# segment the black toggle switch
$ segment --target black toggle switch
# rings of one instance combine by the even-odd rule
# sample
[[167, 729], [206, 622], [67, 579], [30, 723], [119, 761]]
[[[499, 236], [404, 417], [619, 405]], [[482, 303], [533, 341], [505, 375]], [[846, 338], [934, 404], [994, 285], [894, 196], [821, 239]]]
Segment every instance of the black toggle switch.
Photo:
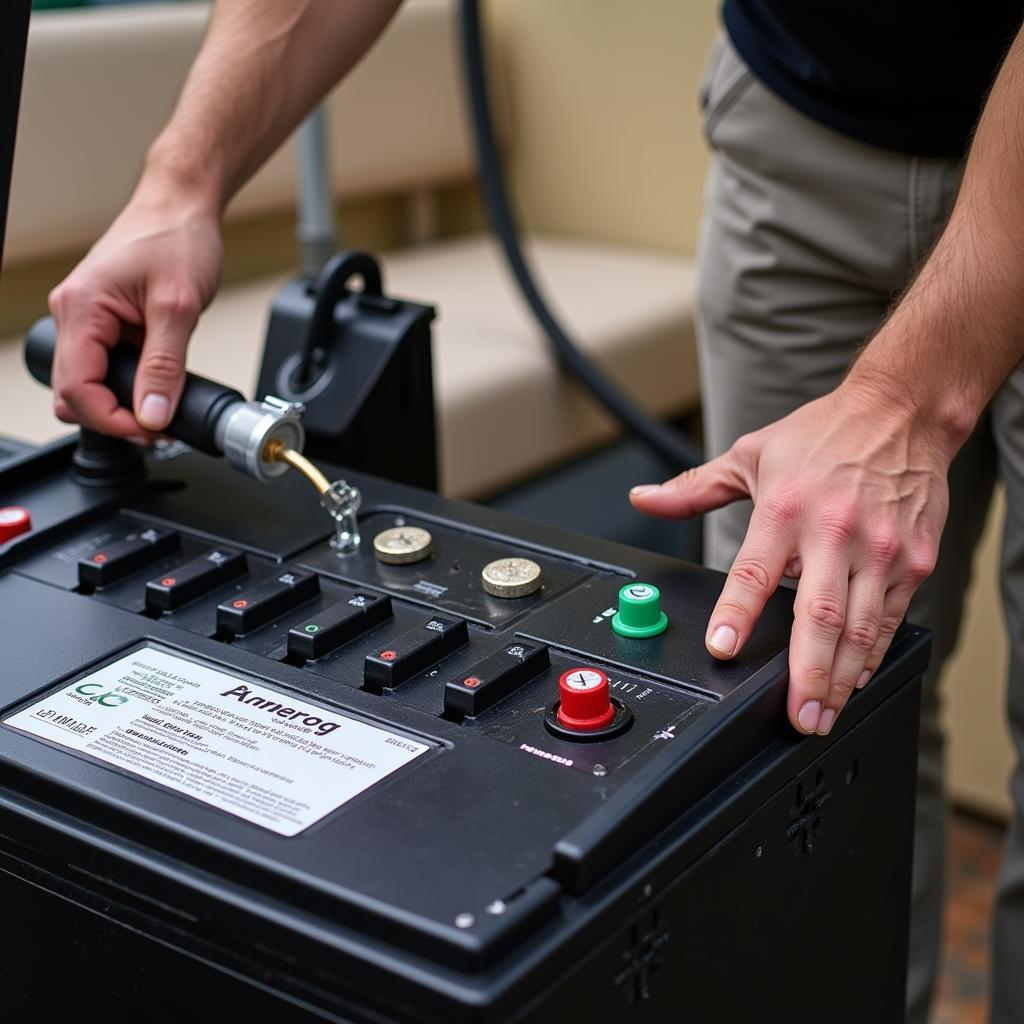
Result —
[[383, 689], [396, 687], [468, 642], [468, 630], [465, 620], [436, 616], [421, 625], [401, 635], [374, 653], [367, 655], [364, 665], [364, 689], [379, 694]]
[[219, 605], [217, 609], [217, 631], [239, 635], [250, 632], [268, 623], [278, 616], [319, 595], [319, 580], [316, 574], [288, 571]]
[[79, 584], [86, 587], [95, 588], [106, 586], [118, 581], [151, 563], [177, 550], [181, 546], [178, 531], [163, 528], [151, 527], [129, 535], [80, 560], [78, 564], [78, 574]]
[[166, 576], [150, 581], [146, 584], [146, 609], [153, 612], [172, 611], [225, 583], [245, 573], [247, 566], [245, 553], [227, 549], [212, 549], [204, 554], [169, 571]]
[[328, 607], [305, 622], [290, 629], [287, 640], [289, 658], [311, 660], [322, 657], [367, 630], [392, 616], [391, 598], [386, 596], [356, 593], [351, 598]]
[[516, 642], [510, 644], [475, 665], [463, 676], [446, 684], [444, 694], [445, 713], [451, 717], [461, 718], [480, 714], [549, 667], [550, 660], [547, 646]]

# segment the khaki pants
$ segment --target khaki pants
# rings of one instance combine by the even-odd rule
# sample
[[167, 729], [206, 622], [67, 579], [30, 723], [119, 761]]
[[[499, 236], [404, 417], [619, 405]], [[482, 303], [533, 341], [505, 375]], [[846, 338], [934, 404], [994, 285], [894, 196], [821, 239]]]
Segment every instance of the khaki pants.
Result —
[[[954, 200], [961, 169], [958, 161], [905, 156], [853, 141], [806, 118], [758, 82], [724, 37], [716, 42], [702, 88], [706, 133], [714, 152], [700, 245], [698, 330], [708, 458], [722, 453], [742, 434], [762, 427], [837, 386], [859, 345], [870, 335], [931, 245]], [[951, 504], [937, 569], [916, 595], [908, 617], [934, 631], [934, 654], [923, 697], [907, 1020], [916, 1024], [926, 1021], [937, 969], [941, 931], [945, 837], [944, 760], [937, 678], [955, 644], [973, 555], [997, 476], [1005, 481], [1009, 508], [1003, 545], [1003, 595], [1012, 646], [1008, 715], [1018, 753], [1024, 756], [1024, 380], [1018, 370], [1007, 383], [950, 470]], [[1013, 783], [1015, 814], [1004, 867], [995, 922], [993, 1022], [1024, 1023], [1024, 772], [1018, 764]], [[743, 539], [751, 506], [747, 501], [711, 514], [706, 527], [707, 563], [727, 570]], [[793, 968], [828, 971], [829, 951], [808, 951], [808, 963]]]

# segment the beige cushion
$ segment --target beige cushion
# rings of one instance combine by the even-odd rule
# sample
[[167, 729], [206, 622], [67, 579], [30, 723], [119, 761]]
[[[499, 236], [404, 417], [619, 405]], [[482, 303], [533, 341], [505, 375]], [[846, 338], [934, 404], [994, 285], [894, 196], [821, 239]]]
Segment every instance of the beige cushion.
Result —
[[[106, 228], [130, 194], [150, 142], [165, 121], [203, 35], [208, 12], [207, 4], [180, 3], [44, 12], [33, 17], [30, 32], [5, 257], [10, 264], [87, 246]], [[328, 101], [333, 176], [338, 194], [345, 198], [402, 191], [469, 179], [474, 163], [466, 129], [456, 44], [454, 0], [409, 0], [367, 57]], [[294, 150], [289, 144], [270, 160], [233, 202], [230, 215], [252, 214], [292, 206], [296, 194]]]
[[[435, 330], [435, 374], [440, 416], [443, 492], [461, 496], [481, 495], [557, 463], [611, 435], [613, 427], [580, 388], [558, 373], [553, 355], [514, 286], [495, 245], [488, 238], [474, 237], [401, 252], [387, 262], [387, 286], [398, 296], [435, 301], [440, 314]], [[572, 336], [645, 408], [663, 414], [693, 408], [699, 400], [693, 333], [693, 270], [684, 258], [543, 238], [527, 248], [551, 303]]]

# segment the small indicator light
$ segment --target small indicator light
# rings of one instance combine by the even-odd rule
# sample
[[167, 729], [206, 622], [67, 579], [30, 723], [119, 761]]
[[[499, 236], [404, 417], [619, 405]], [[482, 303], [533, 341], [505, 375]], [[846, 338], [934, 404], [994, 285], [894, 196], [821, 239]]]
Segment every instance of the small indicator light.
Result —
[[464, 686], [471, 688], [475, 688], [481, 685], [481, 680], [477, 677], [471, 676], [464, 679]]
[[93, 561], [98, 564], [104, 564], [107, 560], [107, 555], [103, 553], [98, 553], [93, 557]]
[[318, 632], [320, 627], [316, 624], [310, 623], [305, 626], [304, 628], [307, 633], [314, 634]]
[[21, 506], [9, 506], [0, 508], [0, 546], [8, 542], [32, 529], [32, 523], [29, 511]]
[[167, 577], [161, 580], [161, 585], [168, 587], [174, 586], [176, 583], [176, 579], [172, 577]]
[[397, 652], [390, 650], [386, 650], [379, 653], [381, 654], [379, 656], [382, 660], [389, 661], [394, 661], [397, 657]]
[[244, 599], [238, 599], [232, 603], [234, 608], [239, 609], [243, 609], [248, 606], [248, 601]]

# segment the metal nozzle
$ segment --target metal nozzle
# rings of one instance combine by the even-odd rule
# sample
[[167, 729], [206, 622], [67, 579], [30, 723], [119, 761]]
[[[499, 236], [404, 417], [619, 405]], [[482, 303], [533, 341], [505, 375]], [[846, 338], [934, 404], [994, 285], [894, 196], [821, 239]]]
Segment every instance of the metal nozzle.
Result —
[[299, 403], [290, 403], [268, 395], [262, 402], [237, 402], [227, 409], [218, 421], [216, 429], [216, 441], [218, 449], [223, 452], [230, 464], [258, 480], [265, 482], [286, 472], [288, 467], [268, 457], [267, 452], [270, 445], [276, 441], [285, 449], [297, 452], [301, 451], [305, 438], [301, 417], [304, 407]]

